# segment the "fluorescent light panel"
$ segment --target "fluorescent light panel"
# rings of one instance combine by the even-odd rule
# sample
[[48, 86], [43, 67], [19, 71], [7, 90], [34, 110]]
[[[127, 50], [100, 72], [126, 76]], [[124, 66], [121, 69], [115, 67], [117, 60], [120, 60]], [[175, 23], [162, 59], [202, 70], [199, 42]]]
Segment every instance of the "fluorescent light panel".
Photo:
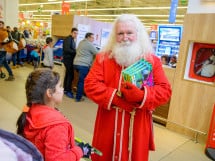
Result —
[[[134, 14], [138, 17], [169, 17], [169, 15], [140, 15]], [[121, 15], [89, 15], [89, 14], [86, 16], [93, 17], [117, 17]], [[183, 15], [176, 15], [176, 17], [180, 17], [182, 18], [185, 16]]]
[[[168, 15], [135, 15], [138, 17], [159, 17], [166, 18], [170, 16]], [[86, 15], [89, 17], [116, 17], [120, 15], [118, 15]], [[44, 15], [40, 14], [42, 15], [37, 14], [37, 15], [34, 14], [33, 16], [37, 16], [40, 17], [38, 16], [44, 17], [45, 16], [49, 17], [50, 16], [51, 17], [53, 15], [46, 15], [42, 14]], [[185, 16], [183, 15], [176, 15], [177, 18], [182, 18]]]
[[[112, 21], [116, 19], [112, 18], [106, 18], [108, 19], [104, 18], [93, 18], [96, 20], [106, 21], [104, 20], [108, 21]], [[151, 21], [156, 22], [154, 21], [159, 22], [169, 22], [169, 20], [165, 19], [166, 20], [154, 19]], [[176, 20], [176, 22], [184, 22], [181, 20]], [[143, 19], [142, 21], [144, 21]], [[147, 21], [146, 19], [145, 21]]]
[[[24, 6], [39, 5], [47, 5], [56, 4], [60, 4], [63, 2], [61, 1], [57, 1], [55, 2], [51, 2], [37, 3], [27, 3], [19, 4], [19, 6]], [[70, 0], [72, 1], [65, 0], [67, 1], [63, 1], [68, 3], [81, 2], [85, 2], [92, 1], [94, 0]]]

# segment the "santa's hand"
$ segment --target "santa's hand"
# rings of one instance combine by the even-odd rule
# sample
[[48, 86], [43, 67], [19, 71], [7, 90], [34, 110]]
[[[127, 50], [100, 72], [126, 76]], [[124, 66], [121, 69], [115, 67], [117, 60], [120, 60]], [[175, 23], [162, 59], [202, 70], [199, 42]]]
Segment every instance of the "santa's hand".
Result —
[[113, 101], [112, 99], [112, 104], [119, 108], [126, 110], [126, 111], [130, 112], [134, 109], [133, 108], [137, 107], [137, 105], [129, 102], [127, 101], [116, 93], [114, 96]]
[[125, 100], [132, 103], [139, 103], [143, 100], [144, 96], [144, 90], [142, 90], [137, 87], [131, 83], [127, 82], [125, 83], [123, 83], [121, 89], [122, 95]]

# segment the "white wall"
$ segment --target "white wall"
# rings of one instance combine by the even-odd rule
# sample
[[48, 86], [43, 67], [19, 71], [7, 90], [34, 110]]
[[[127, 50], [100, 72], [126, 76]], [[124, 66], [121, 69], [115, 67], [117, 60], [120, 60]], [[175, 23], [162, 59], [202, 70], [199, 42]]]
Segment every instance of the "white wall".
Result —
[[188, 0], [188, 6], [187, 13], [215, 13], [215, 0], [212, 2], [206, 2], [206, 0]]
[[3, 17], [5, 24], [5, 26], [11, 26], [11, 28], [15, 27], [16, 26], [17, 28], [18, 24], [18, 8], [19, 0], [3, 0], [4, 2], [4, 19]]

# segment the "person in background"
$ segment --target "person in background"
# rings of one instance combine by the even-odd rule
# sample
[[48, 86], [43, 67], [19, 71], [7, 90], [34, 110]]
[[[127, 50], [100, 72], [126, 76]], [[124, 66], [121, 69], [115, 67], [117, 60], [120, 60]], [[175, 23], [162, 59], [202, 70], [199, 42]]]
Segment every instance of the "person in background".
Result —
[[6, 76], [6, 75], [3, 71], [1, 66], [0, 69], [0, 78], [5, 78]]
[[[103, 156], [92, 155], [92, 161], [111, 161], [115, 160], [124, 161], [147, 161], [149, 156], [149, 150], [154, 150], [153, 129], [152, 113], [155, 109], [157, 107], [168, 102], [171, 96], [171, 87], [164, 73], [160, 59], [154, 55], [154, 51], [146, 29], [139, 19], [135, 15], [127, 14], [123, 14], [117, 18], [113, 24], [112, 31], [106, 44], [100, 53], [96, 54], [96, 58], [86, 78], [85, 77], [84, 87], [87, 97], [91, 99], [98, 104], [98, 109], [94, 129], [93, 141], [92, 145], [103, 152]], [[144, 59], [149, 62], [152, 66], [153, 85], [144, 85], [141, 89], [132, 84], [123, 80], [122, 71], [124, 69], [141, 59]]]
[[10, 26], [6, 26], [6, 29], [8, 33], [8, 37], [10, 41], [13, 40], [12, 33], [13, 31]]
[[161, 58], [161, 63], [164, 65], [168, 65], [169, 61], [169, 56], [167, 55], [162, 55]]
[[56, 107], [60, 103], [62, 102], [63, 94], [63, 87], [61, 86], [60, 75], [56, 72], [46, 68], [38, 68], [29, 74], [26, 81], [25, 87], [26, 93], [27, 103], [17, 121], [17, 133], [33, 143], [36, 146], [43, 156], [45, 161], [77, 161], [83, 156], [87, 157], [89, 158], [91, 151], [89, 144], [81, 144], [78, 147], [75, 143], [74, 136], [74, 131], [72, 126], [69, 121]]
[[39, 55], [40, 51], [40, 48], [39, 47], [35, 47], [35, 49], [30, 52], [30, 54], [33, 60], [34, 69], [38, 68], [40, 63], [40, 53]]
[[[20, 50], [16, 51], [18, 52], [12, 54], [13, 68], [14, 69], [18, 67], [17, 65], [20, 65], [22, 68], [23, 64], [23, 63], [20, 58]], [[17, 27], [14, 27], [12, 32], [11, 33], [12, 38], [17, 44], [18, 45], [22, 37], [23, 37], [21, 33], [19, 32]]]
[[170, 57], [169, 64], [168, 65], [173, 68], [176, 68], [177, 61], [177, 57], [174, 55]]
[[10, 41], [13, 39], [12, 34], [13, 31], [10, 26], [6, 26], [6, 29], [8, 33], [8, 37]]
[[11, 27], [10, 26], [6, 26], [6, 30], [10, 32], [11, 32]]
[[[0, 78], [5, 78], [6, 76], [2, 69], [2, 67], [0, 67]], [[6, 26], [6, 29], [9, 34], [11, 32], [11, 27], [10, 26]], [[9, 41], [11, 39], [10, 34], [9, 36]], [[6, 57], [7, 57], [7, 56], [6, 55]], [[6, 59], [7, 61], [7, 58]]]
[[44, 55], [43, 63], [43, 67], [44, 67], [48, 68], [53, 69], [54, 65], [53, 50], [53, 39], [51, 37], [47, 37], [46, 40], [46, 45], [43, 49]]
[[77, 48], [77, 54], [74, 60], [74, 69], [76, 69], [78, 71], [79, 75], [77, 87], [76, 102], [79, 102], [83, 100], [82, 95], [83, 97], [84, 85], [84, 80], [88, 73], [93, 61], [93, 57], [98, 51], [94, 45], [92, 44], [94, 40], [94, 34], [92, 33], [86, 33], [85, 38], [85, 39], [80, 42]]
[[74, 75], [73, 62], [76, 55], [76, 45], [75, 40], [77, 37], [78, 33], [78, 29], [76, 28], [72, 28], [71, 33], [69, 36], [64, 39], [63, 46], [63, 62], [66, 69], [65, 71], [64, 84], [64, 93], [70, 98], [74, 98], [72, 90], [72, 82], [74, 78]]
[[25, 38], [28, 39], [30, 38], [30, 33], [28, 29], [24, 29], [23, 33]]
[[[8, 81], [12, 81], [15, 80], [13, 73], [10, 67], [7, 62], [6, 57], [6, 52], [4, 48], [4, 45], [8, 42], [0, 42], [0, 69], [4, 66], [7, 71], [9, 75], [9, 77], [4, 80]], [[0, 28], [1, 32], [6, 32], [8, 34], [7, 30], [4, 28], [4, 22], [2, 21], [0, 21]], [[10, 41], [9, 39], [8, 43]]]

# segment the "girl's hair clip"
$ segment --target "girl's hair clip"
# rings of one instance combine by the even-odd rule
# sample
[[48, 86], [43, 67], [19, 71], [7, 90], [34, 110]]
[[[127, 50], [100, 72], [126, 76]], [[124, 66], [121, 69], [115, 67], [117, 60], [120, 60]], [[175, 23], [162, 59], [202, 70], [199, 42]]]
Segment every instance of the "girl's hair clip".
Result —
[[27, 113], [28, 112], [30, 108], [26, 105], [24, 105], [22, 111], [23, 112]]

